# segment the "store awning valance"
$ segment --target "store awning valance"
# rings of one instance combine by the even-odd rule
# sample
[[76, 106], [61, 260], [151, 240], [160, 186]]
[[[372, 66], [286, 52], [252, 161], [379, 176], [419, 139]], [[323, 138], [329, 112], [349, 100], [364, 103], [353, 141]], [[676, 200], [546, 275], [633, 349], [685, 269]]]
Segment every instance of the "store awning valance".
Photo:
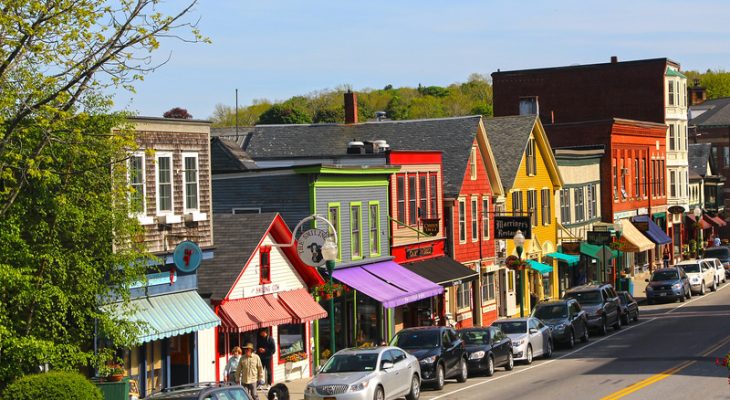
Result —
[[581, 242], [580, 247], [580, 252], [592, 258], [599, 260], [604, 260], [605, 257], [608, 260], [618, 257], [619, 253], [618, 251], [610, 249], [610, 247], [606, 246], [593, 245], [585, 242]]
[[627, 219], [621, 219], [621, 224], [622, 228], [620, 241], [621, 245], [621, 250], [627, 252], [643, 252], [652, 249], [656, 246], [646, 237]]
[[279, 300], [283, 303], [293, 317], [295, 323], [303, 323], [327, 317], [327, 312], [313, 299], [311, 295], [305, 288], [278, 293]]
[[195, 290], [181, 292], [171, 293], [148, 297], [133, 299], [129, 303], [132, 314], [128, 316], [124, 316], [124, 311], [120, 303], [115, 303], [105, 306], [108, 311], [133, 322], [140, 322], [144, 324], [138, 340], [139, 344], [185, 334], [214, 327], [222, 323], [210, 307], [199, 295]]
[[563, 262], [567, 263], [567, 265], [572, 266], [577, 265], [580, 261], [580, 256], [576, 255], [567, 254], [560, 252], [554, 252], [546, 254], [546, 257], [548, 257], [559, 260]]
[[294, 318], [277, 298], [272, 294], [257, 296], [229, 301], [221, 305], [220, 310], [223, 329], [232, 332], [243, 332], [276, 325], [294, 323]]
[[445, 287], [454, 286], [477, 278], [478, 273], [449, 257], [438, 257], [404, 265], [405, 268], [435, 283]]
[[552, 266], [538, 262], [534, 260], [529, 260], [528, 258], [527, 262], [530, 268], [542, 274], [546, 274], [552, 272], [553, 270]]
[[654, 243], [660, 245], [668, 244], [672, 242], [671, 238], [657, 225], [646, 215], [642, 215], [633, 218], [633, 221], [639, 223], [648, 223], [648, 230], [642, 233], [648, 238]]
[[443, 293], [443, 288], [392, 261], [371, 264], [334, 270], [333, 277], [337, 280], [355, 289], [382, 303], [384, 307], [390, 308], [428, 298]]
[[[704, 218], [699, 219], [700, 228], [703, 230], [712, 228], [712, 225]], [[686, 217], [690, 220], [692, 224], [692, 228], [690, 229], [696, 229], [693, 225], [698, 222], [694, 215], [690, 214], [686, 214]]]

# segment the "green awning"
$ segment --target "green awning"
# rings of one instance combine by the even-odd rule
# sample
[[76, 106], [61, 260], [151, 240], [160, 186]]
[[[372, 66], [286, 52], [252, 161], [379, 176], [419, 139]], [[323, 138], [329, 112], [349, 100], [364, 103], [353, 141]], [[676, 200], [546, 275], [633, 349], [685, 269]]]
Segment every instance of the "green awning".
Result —
[[[602, 246], [589, 244], [590, 243], [581, 242], [580, 247], [580, 252], [592, 258], [603, 260], [604, 254], [606, 255], [609, 260], [615, 258], [619, 256], [619, 251], [610, 249], [608, 246]], [[603, 248], [605, 247], [605, 254]]]
[[555, 259], [557, 259], [566, 263], [570, 266], [573, 266], [578, 264], [580, 260], [580, 256], [567, 254], [560, 252], [551, 252], [553, 253], [549, 253], [545, 256]]
[[[172, 293], [134, 299], [130, 301], [130, 308], [131, 314], [125, 317], [130, 321], [145, 323], [137, 342], [144, 343], [189, 333], [214, 327], [220, 324], [220, 320], [210, 307], [199, 295], [195, 290]], [[119, 316], [125, 315], [120, 303], [114, 303], [106, 306], [107, 310]]]
[[544, 274], [549, 273], [553, 271], [553, 267], [549, 265], [545, 264], [532, 260], [527, 260], [527, 262], [530, 268], [537, 271], [542, 274]]

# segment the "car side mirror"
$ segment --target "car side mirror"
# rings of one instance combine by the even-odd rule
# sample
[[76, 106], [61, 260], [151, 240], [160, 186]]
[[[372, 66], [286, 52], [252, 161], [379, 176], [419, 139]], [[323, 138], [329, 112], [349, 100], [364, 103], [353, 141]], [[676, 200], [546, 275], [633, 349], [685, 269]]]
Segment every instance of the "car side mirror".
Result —
[[394, 363], [390, 362], [384, 362], [382, 365], [382, 370], [384, 370], [386, 371], [393, 368], [394, 367]]
[[538, 330], [534, 328], [530, 328], [529, 331], [530, 334], [534, 334], [538, 332]]

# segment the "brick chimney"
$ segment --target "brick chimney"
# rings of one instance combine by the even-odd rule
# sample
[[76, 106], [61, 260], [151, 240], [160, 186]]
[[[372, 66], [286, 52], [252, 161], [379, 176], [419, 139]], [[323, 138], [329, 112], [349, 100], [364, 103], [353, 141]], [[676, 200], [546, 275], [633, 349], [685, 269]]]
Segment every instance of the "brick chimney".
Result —
[[694, 79], [692, 87], [688, 87], [688, 91], [689, 101], [690, 106], [698, 105], [704, 103], [706, 100], [706, 91], [705, 87], [701, 86], [699, 79]]
[[357, 98], [356, 94], [349, 90], [344, 94], [345, 116], [345, 124], [358, 124], [358, 113]]
[[610, 60], [612, 64], [613, 63], [618, 63], [618, 57], [616, 56], [611, 56]]

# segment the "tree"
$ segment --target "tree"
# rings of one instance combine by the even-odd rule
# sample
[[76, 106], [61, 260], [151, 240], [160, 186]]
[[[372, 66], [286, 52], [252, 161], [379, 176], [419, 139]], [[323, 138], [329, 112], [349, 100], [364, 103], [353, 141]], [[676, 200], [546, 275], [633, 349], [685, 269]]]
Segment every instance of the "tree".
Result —
[[193, 117], [192, 115], [188, 113], [187, 109], [182, 108], [178, 107], [174, 107], [163, 114], [164, 119], [165, 118], [171, 118], [188, 119], [192, 119]]
[[261, 114], [257, 124], [267, 125], [268, 124], [307, 124], [312, 123], [312, 118], [299, 108], [292, 106], [288, 106], [281, 104], [276, 104]]
[[313, 119], [313, 123], [343, 123], [345, 118], [344, 108], [329, 108], [327, 109], [321, 109], [316, 112]]

